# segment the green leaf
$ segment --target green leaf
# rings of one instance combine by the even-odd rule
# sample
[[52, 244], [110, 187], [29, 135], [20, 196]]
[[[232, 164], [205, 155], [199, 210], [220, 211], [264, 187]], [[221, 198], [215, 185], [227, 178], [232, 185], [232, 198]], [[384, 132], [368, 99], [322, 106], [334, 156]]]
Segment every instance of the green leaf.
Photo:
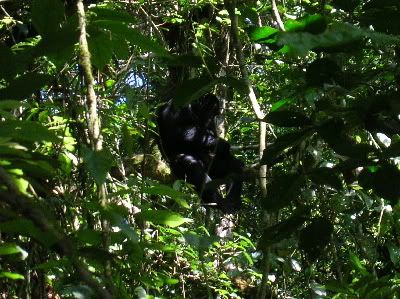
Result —
[[376, 149], [371, 145], [362, 143], [360, 144], [355, 143], [347, 134], [347, 130], [342, 119], [331, 119], [319, 126], [317, 130], [319, 134], [328, 144], [335, 152], [341, 155], [353, 158], [360, 160], [365, 160], [372, 156], [376, 154]]
[[85, 285], [74, 285], [66, 284], [68, 285], [64, 285], [60, 291], [60, 295], [63, 297], [72, 298], [91, 298], [95, 297], [94, 291], [89, 287]]
[[94, 34], [91, 34], [88, 40], [89, 48], [91, 54], [92, 62], [98, 69], [103, 69], [106, 64], [111, 60], [113, 54], [113, 50], [114, 42], [110, 34], [106, 32], [99, 31]]
[[45, 56], [51, 59], [57, 66], [61, 67], [73, 57], [74, 53], [74, 45], [78, 43], [79, 36], [78, 27], [78, 19], [76, 14], [67, 19], [61, 28], [57, 29], [53, 34], [44, 36], [39, 42], [35, 50], [35, 54], [38, 56]]
[[317, 14], [313, 15], [311, 15], [304, 18], [305, 19], [297, 20], [289, 20], [285, 22], [285, 27], [286, 31], [291, 32], [289, 31], [304, 32], [308, 32], [314, 34], [318, 34], [324, 32], [327, 26], [327, 22], [325, 17], [321, 15]]
[[115, 56], [119, 59], [128, 60], [130, 53], [130, 48], [127, 41], [119, 36], [114, 36], [112, 40], [113, 42], [113, 51]]
[[364, 276], [366, 276], [369, 274], [367, 270], [364, 265], [363, 265], [358, 257], [358, 256], [351, 252], [350, 251], [349, 258], [350, 256], [350, 261], [352, 265], [354, 270], [355, 270], [360, 274]]
[[201, 77], [185, 80], [177, 89], [174, 99], [174, 103], [179, 107], [184, 106], [188, 104], [197, 99], [207, 92], [211, 90], [215, 85], [221, 83], [225, 84], [234, 88], [241, 93], [245, 92], [247, 89], [245, 82], [236, 78], [229, 76], [213, 79], [208, 78], [210, 77]]
[[184, 81], [177, 89], [174, 99], [174, 103], [179, 107], [184, 106], [199, 98], [202, 95], [211, 89], [216, 83], [215, 81], [210, 79], [206, 77], [201, 77], [199, 78], [189, 79]]
[[309, 50], [316, 49], [328, 51], [337, 51], [341, 52], [350, 50], [347, 48], [353, 45], [358, 45], [360, 41], [365, 35], [363, 31], [354, 26], [339, 23], [337, 24], [333, 24], [326, 32], [319, 34], [314, 34], [306, 32], [284, 32], [279, 34], [278, 44], [283, 45], [288, 45], [290, 50], [298, 55], [304, 56]]
[[310, 224], [300, 231], [299, 240], [299, 247], [305, 252], [309, 259], [313, 261], [321, 255], [325, 247], [329, 244], [333, 230], [333, 224], [329, 220], [322, 217], [312, 219]]
[[23, 280], [24, 278], [24, 276], [20, 274], [16, 273], [8, 272], [0, 272], [0, 278], [8, 278], [14, 280]]
[[200, 235], [194, 232], [189, 232], [184, 234], [185, 241], [192, 247], [196, 249], [199, 252], [204, 252], [204, 251], [209, 249], [214, 243], [219, 241], [219, 238], [216, 236], [206, 236]]
[[387, 246], [389, 253], [390, 259], [392, 262], [396, 267], [400, 265], [400, 248], [397, 246], [393, 244], [392, 244], [387, 245]]
[[281, 222], [267, 228], [264, 231], [259, 242], [260, 246], [266, 248], [287, 238], [288, 238], [302, 226], [307, 219], [309, 215], [309, 210], [302, 208], [298, 208], [291, 217]]
[[273, 112], [277, 111], [282, 107], [292, 102], [293, 100], [294, 99], [286, 98], [281, 100], [280, 100], [272, 105], [271, 110], [271, 112]]
[[166, 57], [162, 57], [161, 61], [166, 64], [172, 66], [183, 66], [200, 67], [203, 63], [203, 61], [201, 57], [197, 55], [189, 54], [183, 54], [179, 55], [175, 54], [171, 54], [171, 55]]
[[379, 154], [380, 159], [385, 159], [397, 157], [400, 157], [400, 142], [394, 142], [396, 143], [392, 143], [388, 148], [384, 149], [380, 155]]
[[153, 195], [160, 195], [167, 196], [171, 198], [180, 205], [185, 208], [189, 208], [189, 205], [186, 200], [189, 196], [168, 186], [164, 185], [158, 185], [154, 186], [146, 187], [143, 189], [143, 193]]
[[4, 160], [5, 159], [12, 159], [19, 158], [30, 159], [31, 155], [28, 153], [28, 149], [27, 148], [22, 146], [17, 143], [9, 142], [4, 142], [4, 143], [0, 141], [0, 156], [2, 156]]
[[106, 181], [106, 177], [113, 163], [113, 159], [111, 153], [106, 150], [98, 151], [96, 152], [88, 148], [84, 148], [83, 153], [84, 163], [87, 169], [98, 185], [102, 184]]
[[9, 82], [9, 84], [7, 87], [0, 89], [0, 100], [21, 100], [29, 97], [51, 81], [53, 77], [49, 75], [44, 74], [32, 73], [28, 73], [17, 78]]
[[142, 220], [152, 222], [153, 224], [166, 225], [172, 227], [176, 227], [191, 221], [191, 219], [185, 218], [180, 215], [176, 213], [162, 210], [159, 211], [155, 210], [146, 210], [148, 211], [143, 211], [137, 214], [136, 218], [137, 217]]
[[62, 1], [58, 0], [34, 0], [32, 4], [32, 21], [37, 31], [42, 35], [48, 35], [56, 31], [60, 28], [60, 25], [64, 19], [64, 7]]
[[332, 4], [336, 7], [343, 10], [351, 12], [352, 11], [360, 4], [360, 0], [333, 0]]
[[2, 43], [0, 43], [0, 65], [2, 66], [0, 69], [0, 78], [9, 79], [14, 76], [16, 71], [15, 60], [15, 56], [11, 50], [11, 49]]
[[152, 52], [159, 56], [170, 56], [167, 50], [161, 46], [156, 42], [149, 37], [143, 35], [140, 31], [130, 27], [128, 25], [115, 21], [103, 20], [93, 21], [92, 25], [97, 27], [109, 30], [111, 34], [115, 34], [122, 38], [123, 38], [130, 42], [131, 44], [139, 46], [143, 50]]
[[299, 197], [301, 187], [302, 187], [305, 181], [305, 177], [300, 174], [280, 174], [273, 177], [272, 181], [267, 185], [268, 193], [266, 198], [261, 203], [263, 208], [269, 211], [275, 211], [287, 206], [293, 201]]
[[370, 168], [364, 168], [360, 174], [358, 178], [359, 183], [363, 188], [368, 189], [373, 189], [377, 195], [386, 199], [390, 201], [393, 205], [397, 204], [400, 197], [400, 173], [399, 169], [395, 166], [390, 164], [381, 164], [376, 167]]
[[266, 116], [264, 120], [269, 123], [279, 126], [284, 127], [300, 127], [310, 125], [312, 124], [311, 120], [304, 114], [302, 112], [287, 110], [281, 110], [279, 111], [275, 111], [271, 112]]
[[216, 79], [216, 84], [221, 83], [233, 88], [240, 93], [243, 94], [247, 95], [248, 87], [245, 82], [244, 80], [240, 79], [230, 76], [226, 76], [224, 77], [220, 77]]
[[15, 110], [15, 109], [24, 107], [24, 108], [29, 106], [28, 104], [20, 101], [14, 100], [2, 100], [4, 101], [0, 101], [0, 115], [6, 119], [15, 119], [15, 117], [13, 113]]
[[329, 281], [325, 286], [326, 289], [336, 293], [341, 293], [349, 295], [352, 295], [353, 293], [351, 289], [347, 287], [347, 285], [346, 283], [342, 283], [338, 281]]
[[7, 233], [13, 233], [25, 236], [28, 236], [33, 238], [42, 244], [49, 248], [54, 244], [56, 240], [54, 236], [49, 233], [43, 232], [36, 227], [32, 221], [24, 218], [19, 218], [19, 219], [7, 221], [8, 222], [0, 222], [0, 231]]
[[313, 170], [309, 173], [309, 176], [313, 183], [314, 183], [318, 185], [327, 185], [337, 190], [343, 189], [342, 188], [342, 182], [338, 175], [337, 174], [335, 169], [327, 167], [321, 167]]
[[307, 138], [313, 134], [313, 130], [309, 129], [305, 129], [299, 131], [288, 133], [282, 136], [278, 137], [276, 141], [272, 145], [268, 146], [266, 150], [264, 150], [263, 156], [260, 162], [262, 165], [265, 164], [271, 166], [276, 163], [278, 158], [285, 152], [290, 149], [298, 145]]
[[7, 255], [20, 254], [24, 257], [25, 257], [29, 254], [19, 246], [15, 244], [6, 243], [0, 245], [0, 256], [3, 255]]
[[56, 142], [60, 141], [59, 140], [56, 135], [38, 122], [29, 121], [7, 120], [0, 123], [0, 137], [9, 138], [16, 140], [36, 142], [45, 141]]
[[73, 162], [71, 158], [70, 157], [71, 153], [60, 153], [59, 157], [58, 155], [58, 160], [60, 164], [60, 169], [67, 175], [69, 175], [71, 173], [73, 166]]
[[271, 43], [275, 42], [275, 38], [276, 34], [280, 32], [278, 29], [272, 27], [266, 26], [262, 27], [259, 27], [250, 29], [249, 35], [251, 40], [254, 42], [261, 43], [266, 43], [271, 42]]
[[85, 229], [77, 231], [76, 235], [77, 239], [78, 239], [85, 244], [89, 244], [95, 246], [97, 246], [101, 244], [102, 240], [102, 234], [101, 232], [90, 229]]
[[133, 17], [133, 15], [126, 11], [119, 10], [106, 7], [94, 6], [95, 7], [90, 7], [88, 11], [90, 19], [90, 20], [95, 21], [101, 20], [108, 21], [114, 21], [122, 23], [136, 23], [137, 19]]
[[126, 221], [126, 217], [129, 215], [123, 215], [128, 211], [124, 211], [121, 207], [114, 205], [109, 205], [106, 209], [102, 211], [107, 220], [108, 218], [113, 225], [114, 226], [116, 226], [121, 229], [121, 232], [126, 236], [133, 246], [137, 247], [140, 239], [137, 233], [133, 227]]

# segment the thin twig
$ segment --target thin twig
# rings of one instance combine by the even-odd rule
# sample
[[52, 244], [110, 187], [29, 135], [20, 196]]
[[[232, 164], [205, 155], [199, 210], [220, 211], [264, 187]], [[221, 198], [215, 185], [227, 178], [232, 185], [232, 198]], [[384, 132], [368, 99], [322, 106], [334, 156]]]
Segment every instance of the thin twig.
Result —
[[277, 7], [276, 1], [275, 0], [271, 0], [272, 9], [275, 19], [276, 23], [277, 21], [278, 26], [281, 31], [285, 31], [285, 28], [279, 13], [279, 11]]

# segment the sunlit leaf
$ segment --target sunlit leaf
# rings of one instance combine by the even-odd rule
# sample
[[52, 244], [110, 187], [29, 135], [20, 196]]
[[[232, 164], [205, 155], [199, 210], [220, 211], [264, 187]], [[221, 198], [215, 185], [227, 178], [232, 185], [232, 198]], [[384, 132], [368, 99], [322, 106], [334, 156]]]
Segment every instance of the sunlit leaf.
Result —
[[14, 280], [21, 280], [25, 279], [23, 275], [17, 273], [7, 272], [0, 272], [0, 278], [6, 278]]
[[23, 260], [24, 259], [28, 256], [28, 253], [23, 249], [19, 246], [15, 244], [6, 243], [0, 245], [0, 255], [6, 255], [21, 254]]
[[206, 250], [219, 240], [220, 239], [216, 236], [208, 236], [200, 235], [196, 233], [192, 232], [189, 232], [184, 234], [185, 241], [191, 246], [200, 252]]
[[178, 214], [178, 213], [162, 210], [146, 210], [148, 211], [143, 211], [135, 216], [145, 221], [149, 221], [155, 224], [166, 225], [172, 227], [176, 227], [191, 221], [191, 219], [185, 218]]
[[362, 263], [357, 255], [351, 252], [350, 253], [349, 255], [350, 261], [354, 269], [355, 270], [362, 275], [367, 275], [369, 274], [366, 268]]
[[188, 208], [189, 208], [189, 205], [186, 200], [189, 196], [168, 186], [164, 185], [154, 185], [156, 186], [152, 186], [144, 188], [143, 192], [148, 194], [155, 195], [162, 195], [171, 197], [176, 202], [183, 207]]

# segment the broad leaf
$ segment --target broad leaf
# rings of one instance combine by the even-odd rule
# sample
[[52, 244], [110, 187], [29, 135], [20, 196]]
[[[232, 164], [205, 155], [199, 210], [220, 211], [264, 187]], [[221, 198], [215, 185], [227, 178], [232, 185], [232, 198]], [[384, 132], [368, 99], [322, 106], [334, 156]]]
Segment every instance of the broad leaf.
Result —
[[216, 81], [209, 79], [211, 78], [202, 77], [186, 80], [178, 87], [174, 99], [174, 104], [180, 107], [190, 103], [197, 99], [205, 93], [211, 90], [211, 89], [216, 83]]
[[188, 222], [192, 221], [191, 220], [187, 218], [185, 218], [178, 214], [173, 212], [162, 210], [156, 211], [158, 210], [146, 210], [148, 211], [143, 211], [135, 216], [144, 221], [148, 221], [154, 223], [152, 224], [166, 225], [172, 227], [176, 227]]
[[274, 177], [272, 181], [267, 188], [268, 192], [267, 197], [263, 200], [262, 205], [264, 209], [271, 211], [275, 211], [287, 206], [293, 201], [299, 197], [301, 187], [302, 187], [305, 181], [305, 177], [303, 175], [295, 174], [279, 174]]
[[5, 271], [1, 272], [0, 273], [0, 278], [7, 278], [13, 280], [21, 280], [25, 279], [23, 275], [17, 273], [7, 272], [3, 272]]
[[38, 122], [29, 121], [7, 120], [0, 123], [0, 137], [9, 138], [16, 140], [36, 142], [45, 141], [57, 142], [59, 141], [56, 135]]
[[311, 15], [299, 20], [293, 20], [289, 19], [289, 20], [285, 22], [285, 27], [286, 31], [306, 32], [314, 34], [318, 34], [324, 32], [327, 26], [327, 22], [325, 17], [321, 15], [317, 14], [313, 15]]
[[287, 110], [281, 110], [279, 111], [275, 111], [271, 112], [266, 116], [264, 120], [269, 123], [279, 126], [284, 127], [300, 127], [310, 125], [312, 124], [311, 120], [304, 114], [302, 112]]
[[19, 219], [7, 221], [8, 222], [0, 222], [0, 231], [7, 233], [12, 233], [20, 235], [32, 237], [37, 241], [49, 248], [56, 242], [55, 236], [50, 233], [44, 232], [38, 229], [32, 221], [24, 218], [19, 218]]
[[325, 167], [321, 167], [313, 170], [309, 173], [309, 177], [315, 184], [320, 185], [327, 185], [339, 191], [342, 187], [342, 182], [335, 170], [334, 168]]
[[189, 208], [189, 206], [186, 200], [189, 196], [168, 186], [164, 185], [154, 185], [156, 186], [145, 187], [143, 191], [144, 193], [152, 195], [162, 195], [167, 196], [171, 198], [180, 205], [185, 208]]
[[253, 42], [262, 43], [267, 43], [265, 44], [271, 43], [275, 43], [276, 41], [276, 34], [279, 33], [279, 30], [275, 28], [267, 26], [263, 26], [265, 27], [251, 28], [249, 34], [250, 38]]
[[28, 73], [17, 78], [9, 82], [9, 84], [6, 88], [0, 89], [0, 100], [21, 100], [30, 97], [30, 96], [52, 80], [52, 76], [44, 74], [32, 73]]
[[97, 68], [102, 69], [110, 61], [111, 57], [112, 59], [114, 42], [111, 35], [106, 32], [98, 31], [98, 32], [91, 34], [88, 40], [89, 48], [91, 54], [92, 62]]
[[212, 89], [216, 85], [220, 83], [225, 84], [234, 88], [242, 94], [247, 88], [246, 84], [241, 80], [229, 76], [213, 79], [208, 78], [210, 77], [201, 77], [185, 80], [177, 89], [174, 99], [174, 104], [180, 107], [190, 103], [195, 100], [196, 100], [204, 94]]
[[113, 161], [113, 159], [109, 151], [103, 150], [99, 152], [92, 151], [92, 149], [84, 148], [83, 152], [84, 162], [86, 167], [91, 175], [94, 179], [96, 183], [100, 185], [105, 182], [107, 174], [111, 168]]
[[299, 55], [305, 55], [309, 50], [316, 49], [328, 51], [346, 51], [347, 47], [354, 44], [358, 45], [360, 40], [366, 35], [362, 31], [355, 27], [343, 24], [334, 24], [326, 31], [318, 35], [306, 32], [288, 32], [280, 33], [278, 43], [282, 45], [288, 45], [293, 52]]
[[49, 35], [56, 31], [60, 28], [60, 25], [64, 19], [64, 7], [62, 1], [58, 0], [34, 0], [32, 4], [32, 20], [35, 27], [38, 32], [42, 35]]
[[15, 56], [11, 50], [7, 46], [2, 43], [0, 43], [0, 65], [2, 66], [0, 69], [0, 78], [9, 79], [14, 75], [15, 75], [16, 70], [15, 61], [14, 62]]
[[393, 205], [397, 204], [397, 203], [400, 198], [400, 173], [399, 169], [395, 166], [390, 164], [384, 164], [376, 166], [364, 168], [364, 169], [360, 174], [358, 179], [360, 185], [366, 189], [373, 189], [377, 195], [391, 201]]
[[197, 250], [197, 251], [202, 252], [206, 250], [211, 247], [214, 243], [219, 241], [219, 238], [216, 236], [206, 236], [200, 235], [194, 232], [189, 232], [184, 234], [185, 241], [191, 246]]
[[324, 249], [328, 244], [330, 242], [333, 231], [333, 226], [331, 222], [324, 218], [320, 217], [312, 220], [310, 224], [300, 231], [299, 241], [299, 245], [301, 249], [305, 252], [309, 259], [313, 261], [320, 256]]
[[23, 259], [27, 257], [28, 255], [28, 253], [19, 246], [15, 244], [5, 243], [0, 245], [0, 256], [2, 255], [6, 255], [21, 254]]
[[261, 237], [259, 244], [265, 248], [266, 248], [289, 237], [301, 227], [307, 219], [309, 215], [309, 211], [302, 208], [298, 208], [291, 217], [283, 221], [265, 229]]
[[91, 25], [101, 28], [109, 30], [111, 34], [115, 34], [125, 39], [131, 43], [131, 44], [136, 45], [145, 51], [149, 51], [154, 53], [159, 56], [170, 56], [167, 50], [161, 46], [156, 42], [149, 37], [143, 35], [140, 31], [130, 27], [126, 24], [115, 21], [103, 20], [93, 21]]
[[107, 7], [95, 6], [89, 8], [89, 16], [91, 20], [95, 20], [114, 21], [122, 23], [128, 23], [126, 24], [134, 23], [137, 21], [130, 12], [115, 9], [111, 9]]
[[268, 146], [266, 150], [264, 150], [263, 156], [260, 162], [262, 165], [265, 164], [271, 166], [276, 163], [279, 158], [283, 153], [292, 148], [300, 144], [304, 140], [313, 134], [313, 130], [307, 129], [302, 130], [286, 134], [277, 138], [277, 139], [272, 145]]
[[400, 142], [394, 142], [396, 143], [392, 143], [388, 148], [384, 149], [380, 155], [379, 154], [380, 159], [385, 159], [397, 157], [400, 157]]

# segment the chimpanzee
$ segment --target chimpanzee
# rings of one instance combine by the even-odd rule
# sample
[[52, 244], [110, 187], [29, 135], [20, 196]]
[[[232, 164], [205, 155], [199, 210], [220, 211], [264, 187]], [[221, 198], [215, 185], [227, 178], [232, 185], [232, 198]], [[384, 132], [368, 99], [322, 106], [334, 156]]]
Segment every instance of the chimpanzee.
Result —
[[[215, 95], [209, 93], [202, 96], [197, 101], [180, 108], [176, 107], [172, 100], [163, 105], [157, 110], [156, 117], [159, 133], [159, 146], [164, 157], [168, 162], [174, 175], [181, 179], [185, 179], [194, 186], [206, 205], [215, 206], [226, 212], [234, 211], [240, 208], [241, 204], [240, 198], [242, 189], [242, 181], [241, 174], [244, 164], [231, 154], [229, 141], [217, 137], [214, 119], [219, 113], [219, 102]], [[226, 199], [224, 199], [217, 190], [217, 184], [211, 182], [216, 179], [228, 179]]]

